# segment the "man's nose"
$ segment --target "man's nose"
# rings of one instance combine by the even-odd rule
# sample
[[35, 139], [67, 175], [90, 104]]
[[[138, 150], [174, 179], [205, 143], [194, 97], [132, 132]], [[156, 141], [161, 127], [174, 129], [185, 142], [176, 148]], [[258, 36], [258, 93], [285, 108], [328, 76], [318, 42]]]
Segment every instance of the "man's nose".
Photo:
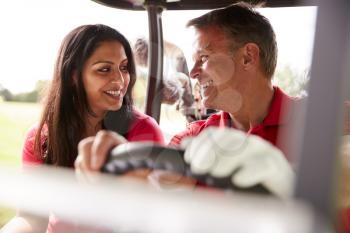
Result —
[[200, 67], [196, 64], [194, 64], [194, 65], [190, 72], [190, 77], [194, 79], [198, 79], [200, 72]]

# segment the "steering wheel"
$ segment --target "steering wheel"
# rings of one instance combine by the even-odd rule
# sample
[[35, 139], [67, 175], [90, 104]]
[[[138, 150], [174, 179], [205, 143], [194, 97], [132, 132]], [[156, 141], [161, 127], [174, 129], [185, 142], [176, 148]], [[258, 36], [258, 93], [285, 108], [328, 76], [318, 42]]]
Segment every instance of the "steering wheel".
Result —
[[189, 164], [186, 163], [184, 159], [184, 150], [171, 147], [167, 147], [151, 142], [131, 142], [117, 146], [111, 150], [105, 163], [102, 168], [102, 172], [112, 174], [121, 175], [134, 170], [140, 169], [163, 170], [173, 172], [179, 175], [193, 178], [205, 186], [231, 190], [264, 194], [271, 194], [265, 187], [260, 184], [249, 188], [240, 188], [231, 183], [231, 178], [233, 173], [226, 177], [218, 178], [209, 174], [199, 175], [192, 173]]

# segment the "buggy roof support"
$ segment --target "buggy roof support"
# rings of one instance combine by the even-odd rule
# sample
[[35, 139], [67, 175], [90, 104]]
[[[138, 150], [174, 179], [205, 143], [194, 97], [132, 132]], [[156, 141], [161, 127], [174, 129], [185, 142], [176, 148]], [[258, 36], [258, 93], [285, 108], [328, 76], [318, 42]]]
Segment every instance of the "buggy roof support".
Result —
[[162, 24], [161, 15], [163, 8], [155, 3], [150, 2], [145, 5], [148, 13], [149, 28], [148, 59], [148, 82], [146, 98], [147, 99], [145, 113], [151, 116], [159, 123], [162, 97], [163, 81], [163, 41]]
[[307, 2], [300, 0], [176, 0], [140, 0], [91, 0], [103, 5], [120, 9], [141, 11], [145, 10], [144, 5], [150, 2], [156, 3], [161, 6], [168, 10], [201, 10], [218, 8], [227, 6], [234, 3], [244, 1], [252, 4], [261, 5], [267, 7], [287, 7], [300, 6], [313, 5], [313, 2]]
[[334, 220], [335, 216], [335, 201], [337, 167], [339, 160], [339, 148], [344, 129], [345, 102], [346, 96], [349, 92], [350, 36], [350, 16], [348, 12], [350, 8], [350, 1], [346, 0], [336, 0], [332, 1], [319, 1], [319, 5], [318, 10], [310, 81], [308, 89], [309, 95], [304, 112], [303, 120], [299, 122], [299, 127], [294, 127], [294, 134], [299, 136], [296, 145], [297, 158], [299, 158], [295, 196], [312, 204], [318, 212], [322, 214], [325, 218]]

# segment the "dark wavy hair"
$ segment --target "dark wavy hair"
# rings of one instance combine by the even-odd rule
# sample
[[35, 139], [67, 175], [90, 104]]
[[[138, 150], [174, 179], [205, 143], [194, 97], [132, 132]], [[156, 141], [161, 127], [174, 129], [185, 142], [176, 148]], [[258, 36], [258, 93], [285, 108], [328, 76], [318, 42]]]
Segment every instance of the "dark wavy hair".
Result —
[[[64, 39], [59, 50], [56, 62], [52, 81], [45, 99], [43, 111], [37, 133], [35, 139], [34, 151], [44, 163], [59, 166], [72, 167], [77, 155], [77, 146], [79, 142], [84, 136], [86, 123], [85, 120], [87, 114], [95, 115], [88, 103], [85, 89], [83, 84], [82, 75], [84, 64], [102, 42], [111, 41], [117, 41], [123, 45], [128, 61], [127, 69], [130, 75], [130, 80], [128, 88], [123, 100], [122, 108], [115, 113], [121, 134], [126, 133], [130, 122], [133, 116], [132, 111], [133, 100], [132, 97], [132, 89], [136, 80], [136, 73], [134, 60], [131, 47], [127, 39], [120, 33], [116, 30], [108, 26], [100, 24], [94, 25], [86, 25], [80, 26], [71, 31]], [[78, 80], [73, 80], [75, 75]], [[47, 127], [47, 130], [43, 127]]]

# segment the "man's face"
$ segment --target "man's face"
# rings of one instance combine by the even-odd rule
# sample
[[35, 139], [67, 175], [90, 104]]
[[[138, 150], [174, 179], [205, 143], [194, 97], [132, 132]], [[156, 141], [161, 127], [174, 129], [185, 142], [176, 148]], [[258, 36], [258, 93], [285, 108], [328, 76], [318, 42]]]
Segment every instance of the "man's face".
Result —
[[190, 77], [197, 79], [202, 89], [202, 100], [205, 107], [215, 109], [231, 112], [234, 112], [239, 110], [242, 104], [242, 98], [239, 89], [244, 86], [245, 80], [242, 74], [240, 64], [239, 66], [240, 57], [239, 50], [233, 51], [232, 47], [233, 43], [226, 36], [220, 28], [214, 27], [206, 27], [199, 29], [195, 29], [194, 44], [193, 42], [194, 50], [193, 56], [194, 66], [190, 73]]

